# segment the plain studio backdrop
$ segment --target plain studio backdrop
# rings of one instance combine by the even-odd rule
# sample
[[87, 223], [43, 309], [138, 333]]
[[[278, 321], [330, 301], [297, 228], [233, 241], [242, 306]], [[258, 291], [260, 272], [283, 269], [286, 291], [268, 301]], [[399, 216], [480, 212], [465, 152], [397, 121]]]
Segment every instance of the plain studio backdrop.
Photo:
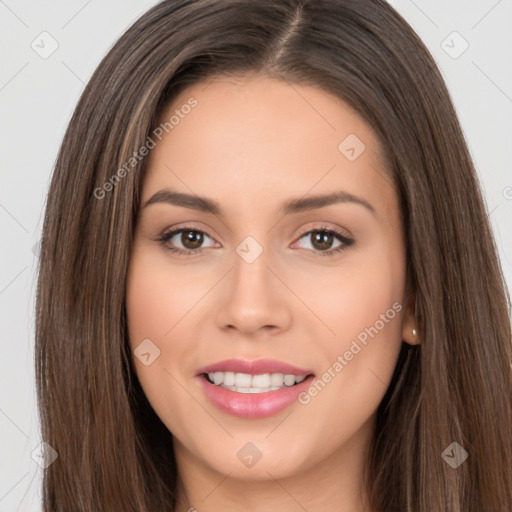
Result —
[[[0, 512], [41, 510], [39, 489], [42, 469], [38, 463], [40, 450], [33, 367], [35, 278], [45, 198], [59, 146], [74, 108], [85, 85], [103, 57], [128, 26], [157, 2], [150, 0], [56, 0], [49, 2], [18, 0], [0, 0], [0, 36], [2, 52], [2, 65], [0, 69], [1, 151], [0, 225], [1, 229], [0, 260], [1, 355], [0, 364]], [[512, 2], [505, 0], [397, 0], [390, 2], [409, 22], [426, 44], [437, 62], [448, 85], [481, 180], [506, 279], [510, 290], [512, 279], [512, 53]]]

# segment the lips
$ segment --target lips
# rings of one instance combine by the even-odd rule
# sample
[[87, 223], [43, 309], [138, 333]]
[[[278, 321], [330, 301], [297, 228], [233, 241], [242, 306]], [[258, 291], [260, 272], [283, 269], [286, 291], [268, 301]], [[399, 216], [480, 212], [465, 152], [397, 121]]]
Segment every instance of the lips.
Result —
[[[253, 361], [238, 359], [230, 359], [200, 368], [196, 374], [196, 379], [208, 400], [222, 412], [242, 418], [254, 419], [272, 416], [287, 408], [295, 402], [300, 394], [310, 386], [314, 378], [314, 374], [311, 370], [301, 368], [276, 360], [264, 359]], [[227, 374], [248, 377], [252, 376], [259, 381], [260, 377], [270, 375], [274, 377], [279, 374], [289, 377], [296, 376], [295, 383], [272, 387], [270, 392], [263, 389], [254, 390], [243, 387], [217, 385], [210, 380], [209, 376]]]

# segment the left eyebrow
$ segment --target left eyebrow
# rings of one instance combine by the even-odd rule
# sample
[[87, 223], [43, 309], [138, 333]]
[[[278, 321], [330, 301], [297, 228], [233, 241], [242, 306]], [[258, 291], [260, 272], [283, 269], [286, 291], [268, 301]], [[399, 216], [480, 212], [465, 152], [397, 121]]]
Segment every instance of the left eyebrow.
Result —
[[329, 206], [338, 203], [351, 203], [358, 204], [364, 207], [374, 215], [376, 215], [376, 211], [372, 205], [364, 199], [346, 192], [344, 191], [339, 191], [330, 194], [311, 196], [303, 198], [291, 200], [284, 204], [281, 210], [285, 215]]
[[[364, 207], [374, 215], [377, 215], [374, 207], [364, 199], [344, 191], [339, 191], [329, 194], [312, 196], [294, 199], [289, 200], [283, 204], [280, 210], [284, 215], [297, 213], [310, 210], [322, 208], [337, 203], [351, 203], [358, 204]], [[156, 203], [166, 203], [216, 215], [222, 217], [223, 215], [220, 203], [212, 199], [191, 194], [176, 191], [169, 189], [162, 189], [154, 194], [152, 197], [143, 204], [143, 208]]]

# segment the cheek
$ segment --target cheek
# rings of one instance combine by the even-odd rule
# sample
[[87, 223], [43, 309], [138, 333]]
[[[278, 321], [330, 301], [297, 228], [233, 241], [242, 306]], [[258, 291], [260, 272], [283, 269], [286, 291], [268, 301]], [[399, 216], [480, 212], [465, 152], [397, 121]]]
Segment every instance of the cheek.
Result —
[[334, 426], [342, 422], [353, 422], [354, 427], [367, 419], [375, 410], [385, 394], [395, 368], [401, 345], [401, 324], [404, 308], [402, 303], [405, 280], [405, 259], [399, 237], [388, 245], [377, 238], [375, 245], [355, 260], [340, 272], [334, 274], [330, 282], [331, 293], [324, 297], [324, 319], [336, 334], [330, 338], [324, 336], [323, 350], [326, 356], [325, 371], [319, 376], [320, 382], [317, 402], [313, 407], [320, 413], [321, 402], [337, 404], [333, 411]]
[[403, 307], [400, 303], [401, 297], [396, 291], [401, 285], [392, 279], [392, 275], [369, 271], [362, 274], [353, 274], [343, 280], [344, 289], [336, 294], [337, 308], [330, 307], [331, 315], [324, 317], [337, 335], [322, 337], [322, 358], [324, 362], [317, 376], [317, 381], [308, 389], [308, 395], [301, 398], [308, 411], [308, 417], [320, 419], [312, 427], [312, 436], [320, 438], [327, 437], [340, 445], [357, 432], [372, 418], [388, 387], [393, 373], [401, 346], [400, 327]]
[[350, 341], [358, 336], [364, 340], [366, 330], [376, 324], [381, 338], [396, 339], [400, 334], [400, 322], [401, 314], [405, 275], [404, 261], [400, 254], [388, 253], [384, 250], [374, 250], [348, 257], [338, 268], [316, 269], [314, 283], [310, 280], [304, 281], [296, 287], [300, 296], [307, 297], [307, 304], [324, 325], [324, 348], [331, 348], [331, 352], [349, 349]]
[[128, 280], [126, 296], [126, 305], [130, 343], [133, 349], [143, 339], [147, 338], [154, 339], [159, 338], [170, 326], [171, 318], [168, 317], [169, 311], [173, 310], [169, 302], [172, 298], [171, 294], [166, 292], [166, 283], [157, 267], [145, 264], [143, 260], [137, 258], [132, 262]]
[[[134, 366], [140, 381], [145, 390], [154, 380], [163, 378], [163, 371], [167, 364], [167, 360], [174, 354], [170, 354], [166, 341], [171, 336], [173, 327], [179, 319], [175, 318], [183, 307], [176, 291], [178, 284], [164, 270], [159, 262], [146, 251], [134, 251], [130, 264], [127, 281], [126, 296], [126, 309], [129, 338]], [[157, 347], [154, 352], [159, 354], [150, 365], [142, 364], [137, 357], [137, 349], [140, 343], [148, 339]], [[173, 344], [173, 352], [179, 352], [179, 345]]]
[[336, 341], [328, 346], [330, 366], [337, 360], [344, 367], [340, 372], [346, 380], [346, 385], [363, 393], [375, 391], [380, 394], [383, 385], [387, 385], [391, 377], [401, 344], [401, 318], [403, 307], [400, 302], [401, 296], [394, 290], [395, 286], [390, 280], [390, 276], [385, 274], [374, 275], [370, 272], [364, 275], [364, 282], [352, 276], [353, 282], [345, 280], [346, 289], [340, 294], [338, 312], [328, 320], [336, 334]]
[[140, 339], [153, 337], [162, 341], [169, 339], [174, 328], [199, 298], [198, 289], [204, 292], [204, 285], [203, 276], [197, 275], [191, 282], [190, 277], [178, 267], [172, 269], [165, 254], [152, 251], [139, 251], [135, 251], [131, 261], [127, 280], [126, 305], [130, 338], [133, 347]]
[[[197, 301], [197, 294], [190, 293], [187, 298], [185, 282], [181, 283], [178, 272], [169, 272], [169, 265], [164, 267], [158, 257], [142, 251], [133, 255], [128, 274], [126, 296], [126, 308], [129, 338], [134, 368], [143, 390], [156, 413], [171, 431], [176, 427], [177, 415], [173, 414], [177, 407], [187, 418], [187, 411], [193, 408], [193, 403], [183, 391], [179, 383], [183, 380], [176, 368], [175, 362], [186, 360], [190, 349], [185, 336], [177, 336], [179, 322], [190, 308], [193, 300]], [[143, 364], [134, 353], [141, 342], [148, 339], [158, 348], [158, 356], [148, 365]], [[150, 345], [149, 352], [153, 350]]]

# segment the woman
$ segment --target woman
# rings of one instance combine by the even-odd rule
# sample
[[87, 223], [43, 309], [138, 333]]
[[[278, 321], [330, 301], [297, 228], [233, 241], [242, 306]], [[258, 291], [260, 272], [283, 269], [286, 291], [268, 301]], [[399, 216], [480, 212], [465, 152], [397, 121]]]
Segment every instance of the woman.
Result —
[[406, 22], [383, 1], [179, 1], [163, 1], [138, 20], [108, 53], [84, 91], [64, 139], [48, 195], [38, 287], [36, 339], [38, 395], [43, 437], [60, 455], [46, 471], [43, 484], [45, 510], [316, 510], [398, 512], [509, 510], [512, 505], [512, 389], [509, 302], [477, 177], [446, 88], [431, 56]]

